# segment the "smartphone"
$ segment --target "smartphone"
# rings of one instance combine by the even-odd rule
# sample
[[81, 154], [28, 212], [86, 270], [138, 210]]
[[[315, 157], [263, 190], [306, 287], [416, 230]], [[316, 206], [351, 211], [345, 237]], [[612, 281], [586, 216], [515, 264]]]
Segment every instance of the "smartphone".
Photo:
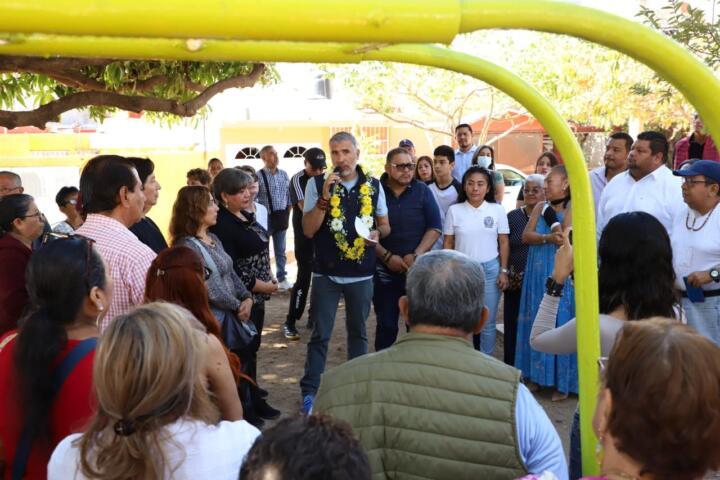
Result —
[[688, 277], [684, 277], [683, 279], [686, 289], [687, 296], [690, 301], [694, 303], [704, 303], [705, 299], [704, 292], [702, 288], [696, 287], [691, 285], [688, 281]]

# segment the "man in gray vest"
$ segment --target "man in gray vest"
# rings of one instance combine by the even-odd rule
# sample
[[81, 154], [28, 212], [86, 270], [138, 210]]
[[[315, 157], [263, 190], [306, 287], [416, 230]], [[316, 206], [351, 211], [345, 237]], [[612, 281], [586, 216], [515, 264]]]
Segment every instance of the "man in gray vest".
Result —
[[421, 478], [436, 479], [457, 478], [508, 479], [550, 471], [560, 479], [568, 479], [567, 466], [558, 434], [543, 410], [520, 380], [519, 371], [473, 349], [472, 334], [480, 332], [489, 312], [483, 303], [484, 273], [481, 264], [458, 252], [442, 250], [420, 256], [409, 272], [406, 285], [407, 296], [401, 298], [399, 305], [410, 331], [387, 350], [354, 359], [324, 374], [314, 407], [316, 412], [329, 414], [350, 423], [368, 453], [374, 478]]

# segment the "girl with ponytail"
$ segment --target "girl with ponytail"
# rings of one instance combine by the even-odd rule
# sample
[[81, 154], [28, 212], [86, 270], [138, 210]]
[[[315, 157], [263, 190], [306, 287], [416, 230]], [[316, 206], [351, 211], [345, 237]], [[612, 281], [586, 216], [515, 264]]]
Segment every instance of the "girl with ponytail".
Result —
[[95, 401], [92, 392], [92, 369], [95, 339], [98, 335], [97, 322], [107, 310], [111, 296], [111, 286], [102, 261], [89, 239], [76, 236], [55, 240], [34, 253], [27, 268], [27, 289], [29, 296], [29, 307], [26, 314], [19, 322], [19, 330], [13, 330], [0, 339], [0, 447], [0, 470], [4, 467], [4, 478], [11, 478], [46, 479], [46, 465], [54, 448], [64, 437], [73, 432], [81, 431], [95, 408]]

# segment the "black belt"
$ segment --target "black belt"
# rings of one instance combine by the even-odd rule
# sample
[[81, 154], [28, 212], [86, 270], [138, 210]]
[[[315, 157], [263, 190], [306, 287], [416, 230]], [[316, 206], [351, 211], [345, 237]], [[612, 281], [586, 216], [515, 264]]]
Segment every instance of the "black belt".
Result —
[[[704, 297], [713, 297], [720, 296], [720, 289], [715, 289], [717, 290], [703, 290], [703, 293]], [[689, 297], [688, 296], [686, 291], [681, 291], [681, 296], [685, 298]]]

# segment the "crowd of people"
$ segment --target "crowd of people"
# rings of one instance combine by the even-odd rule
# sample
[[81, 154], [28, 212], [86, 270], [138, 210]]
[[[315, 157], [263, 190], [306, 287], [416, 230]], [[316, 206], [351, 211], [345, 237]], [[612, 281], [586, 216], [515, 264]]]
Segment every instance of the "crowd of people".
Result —
[[[15, 173], [0, 172], [0, 446], [0, 472], [4, 478], [239, 478], [358, 479], [381, 478], [581, 478], [578, 412], [573, 419], [569, 468], [557, 431], [531, 392], [547, 387], [556, 402], [578, 392], [570, 182], [564, 165], [553, 152], [542, 152], [510, 212], [503, 209], [504, 183], [492, 145], [475, 146], [470, 124], [455, 128], [456, 147], [437, 145], [430, 156], [418, 156], [408, 138], [387, 153], [383, 173], [378, 179], [361, 167], [359, 143], [351, 133], [337, 132], [328, 141], [330, 164], [320, 147], [304, 152], [304, 169], [291, 177], [279, 167], [277, 151], [270, 145], [259, 151], [265, 167], [225, 167], [219, 158], [187, 173], [187, 185], [176, 193], [167, 237], [149, 215], [162, 190], [151, 159], [105, 155], [94, 157], [82, 168], [79, 187], [63, 187], [55, 200], [66, 219], [51, 227]], [[588, 173], [597, 207], [602, 387], [594, 422], [604, 479], [698, 479], [719, 466], [720, 427], [720, 211], [720, 161], [698, 117], [692, 134], [675, 145], [674, 171], [670, 169], [669, 142], [661, 132], [614, 133], [608, 138], [603, 166]], [[301, 338], [296, 324], [309, 304], [307, 354], [300, 384], [301, 416], [292, 415], [260, 433], [266, 421], [281, 417], [257, 375], [268, 300], [280, 290], [291, 290], [283, 334], [292, 341]], [[345, 305], [348, 363], [324, 372], [340, 299]], [[293, 285], [286, 274], [286, 236], [292, 221], [298, 273]], [[503, 360], [495, 359], [500, 301], [503, 305]], [[371, 308], [375, 311], [374, 354], [369, 354], [367, 323]]]

